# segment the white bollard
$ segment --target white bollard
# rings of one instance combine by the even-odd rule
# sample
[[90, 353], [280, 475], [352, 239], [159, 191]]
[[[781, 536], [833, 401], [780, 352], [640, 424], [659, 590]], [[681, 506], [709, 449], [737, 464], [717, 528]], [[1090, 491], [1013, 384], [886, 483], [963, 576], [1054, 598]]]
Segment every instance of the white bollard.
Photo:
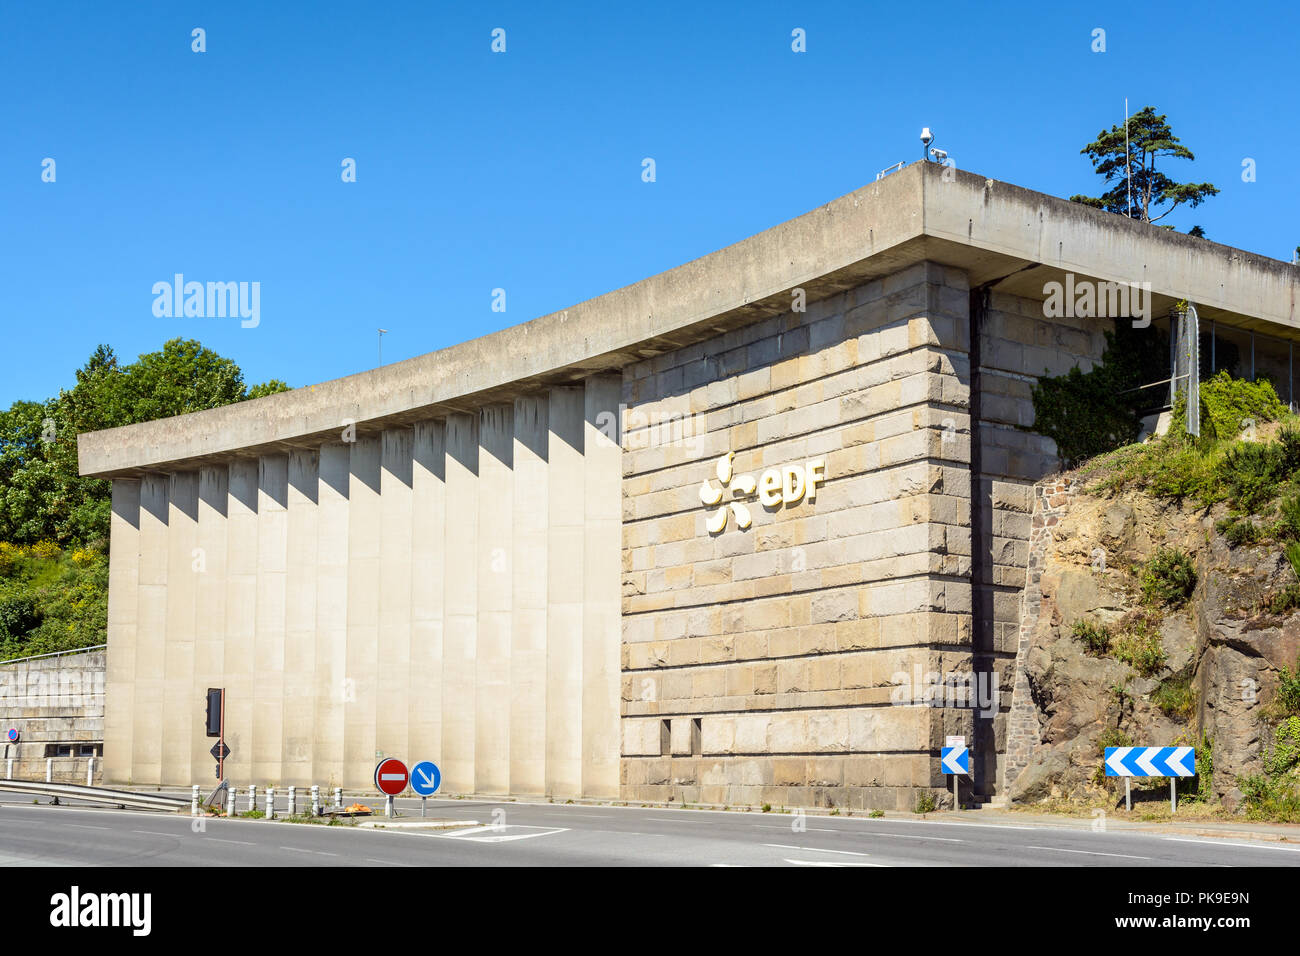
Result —
[[236, 810], [236, 802], [237, 788], [232, 787], [228, 789], [226, 812], [226, 817], [234, 817]]
[[46, 779], [46, 783], [52, 782], [52, 768], [53, 758], [47, 758]]
[[90, 756], [88, 765], [86, 783], [88, 787], [93, 786], [93, 782], [95, 763], [95, 758]]
[[341, 809], [343, 805], [342, 802], [342, 791], [341, 787], [336, 787], [334, 790], [334, 807]]
[[199, 816], [200, 787], [197, 784], [192, 786], [191, 815], [194, 816]]
[[311, 809], [312, 817], [320, 816], [319, 785], [312, 785], [311, 790], [311, 798], [312, 800]]
[[275, 814], [274, 795], [274, 787], [267, 786], [266, 791], [266, 806], [265, 817], [268, 819], [273, 819]]
[[248, 810], [251, 812], [257, 809], [256, 802], [256, 793], [257, 789], [256, 785], [250, 785], [249, 790], [249, 799]]
[[288, 787], [287, 816], [292, 817], [296, 815], [296, 788], [293, 784]]

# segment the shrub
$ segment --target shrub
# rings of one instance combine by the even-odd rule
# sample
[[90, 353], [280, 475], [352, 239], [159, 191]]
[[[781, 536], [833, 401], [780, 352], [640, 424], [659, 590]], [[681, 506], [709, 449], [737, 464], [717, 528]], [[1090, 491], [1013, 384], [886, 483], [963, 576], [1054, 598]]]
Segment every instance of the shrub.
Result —
[[1287, 615], [1293, 610], [1300, 608], [1300, 584], [1289, 584], [1266, 601], [1266, 609], [1270, 614], [1279, 615]]
[[1098, 741], [1099, 752], [1103, 757], [1108, 747], [1126, 747], [1134, 745], [1131, 737], [1118, 728], [1108, 728], [1099, 736]]
[[1278, 684], [1272, 704], [1273, 712], [1280, 716], [1295, 717], [1300, 715], [1300, 661], [1294, 670], [1284, 665], [1280, 668]]
[[1178, 549], [1167, 549], [1161, 548], [1144, 567], [1141, 578], [1141, 587], [1144, 600], [1148, 603], [1157, 606], [1182, 607], [1195, 589], [1197, 577], [1192, 561], [1186, 553]]
[[1228, 517], [1216, 523], [1216, 529], [1228, 542], [1233, 548], [1256, 543], [1262, 534], [1259, 529], [1251, 519], [1246, 517]]
[[1073, 624], [1073, 634], [1074, 638], [1084, 644], [1089, 652], [1095, 654], [1104, 654], [1110, 650], [1112, 635], [1107, 627], [1081, 618]]
[[933, 794], [928, 791], [923, 791], [917, 797], [913, 812], [920, 814], [932, 812], [936, 809], [937, 805]]
[[1292, 475], [1300, 473], [1300, 427], [1291, 422], [1281, 428], [1278, 434], [1278, 443], [1281, 449], [1282, 465], [1285, 473]]
[[39, 626], [42, 620], [42, 614], [36, 602], [30, 597], [23, 595], [0, 601], [0, 641], [19, 641], [29, 632]]
[[1278, 493], [1279, 478], [1283, 476], [1281, 470], [1282, 451], [1279, 445], [1275, 443], [1242, 442], [1232, 446], [1220, 461], [1217, 471], [1233, 506], [1242, 513], [1253, 514], [1261, 513]]
[[[1300, 540], [1300, 495], [1291, 495], [1283, 500], [1279, 506], [1279, 519], [1273, 530], [1274, 535], [1279, 539], [1295, 541]], [[1296, 574], [1300, 574], [1299, 568]]]
[[1300, 542], [1292, 542], [1285, 547], [1284, 554], [1297, 577], [1300, 578]]
[[1252, 381], [1232, 377], [1227, 371], [1220, 371], [1214, 376], [1200, 384], [1200, 394], [1203, 404], [1203, 428], [1208, 417], [1210, 426], [1216, 435], [1224, 439], [1238, 435], [1243, 429], [1242, 421], [1252, 421], [1258, 424], [1280, 420], [1287, 412], [1287, 406], [1280, 401], [1272, 384], [1264, 379]]

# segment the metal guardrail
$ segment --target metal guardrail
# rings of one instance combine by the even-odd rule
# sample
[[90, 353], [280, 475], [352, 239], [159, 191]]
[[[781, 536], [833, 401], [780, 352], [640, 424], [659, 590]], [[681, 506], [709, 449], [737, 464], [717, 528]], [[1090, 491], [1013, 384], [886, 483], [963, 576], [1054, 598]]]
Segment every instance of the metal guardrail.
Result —
[[0, 792], [23, 793], [60, 798], [112, 804], [122, 807], [173, 810], [190, 810], [191, 798], [114, 790], [100, 787], [4, 779], [0, 779]]
[[0, 659], [0, 666], [15, 664], [33, 660], [76, 654], [86, 653], [99, 650], [107, 649], [107, 644], [99, 644], [86, 647], [23, 657], [6, 659]]

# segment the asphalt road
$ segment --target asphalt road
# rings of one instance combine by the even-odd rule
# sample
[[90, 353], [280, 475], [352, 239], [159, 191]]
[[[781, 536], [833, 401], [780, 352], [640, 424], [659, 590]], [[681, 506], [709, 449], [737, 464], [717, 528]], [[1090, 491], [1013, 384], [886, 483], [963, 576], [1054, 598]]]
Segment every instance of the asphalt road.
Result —
[[[778, 814], [431, 799], [429, 817], [476, 822], [481, 826], [451, 831], [368, 829], [220, 819], [192, 820], [189, 816], [85, 807], [34, 805], [30, 799], [8, 794], [0, 799], [0, 865], [15, 866], [650, 866], [1121, 866], [1125, 867], [1300, 866], [1300, 846], [1232, 839], [1197, 838], [1125, 831], [1094, 831], [1084, 823], [1012, 825], [965, 819], [940, 820], [876, 819], [806, 816], [804, 830], [794, 830], [795, 817]], [[418, 819], [418, 801], [400, 801], [404, 821]]]

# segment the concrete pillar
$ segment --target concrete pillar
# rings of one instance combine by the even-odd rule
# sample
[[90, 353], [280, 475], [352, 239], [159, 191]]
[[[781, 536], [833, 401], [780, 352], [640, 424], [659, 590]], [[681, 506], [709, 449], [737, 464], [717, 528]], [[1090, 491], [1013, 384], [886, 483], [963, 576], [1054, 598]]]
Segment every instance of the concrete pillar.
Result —
[[452, 559], [445, 564], [442, 721], [443, 786], [450, 792], [471, 792], [475, 786], [475, 729], [477, 604], [478, 439], [478, 416], [455, 414], [447, 418], [445, 472], [447, 508], [445, 551]]
[[[199, 480], [198, 472], [180, 472], [169, 475], [167, 547], [166, 627], [164, 643], [164, 677], [162, 727], [162, 769], [164, 782], [182, 785], [193, 784], [193, 771], [192, 726], [196, 709], [203, 708], [203, 701], [193, 697], [197, 583], [202, 564], [197, 553]], [[199, 772], [209, 771], [206, 764], [199, 764]], [[199, 710], [198, 722], [202, 723], [203, 711]]]
[[347, 632], [344, 720], [344, 786], [372, 786], [376, 754], [376, 682], [378, 674], [378, 614], [381, 518], [381, 448], [379, 436], [358, 439], [350, 445]]
[[318, 526], [318, 487], [319, 453], [315, 450], [293, 450], [288, 455], [287, 556], [285, 583], [285, 598], [283, 730], [283, 781], [297, 785], [310, 785], [313, 775], [313, 757], [315, 706], [316, 626]]
[[196, 586], [196, 612], [194, 674], [190, 695], [194, 716], [191, 722], [191, 749], [195, 780], [214, 779], [216, 762], [208, 752], [216, 740], [207, 737], [204, 718], [205, 696], [208, 687], [224, 687], [224, 650], [226, 621], [227, 559], [227, 517], [229, 474], [227, 466], [207, 466], [199, 470], [197, 549], [192, 565]]
[[376, 747], [387, 755], [395, 755], [410, 763], [408, 727], [412, 584], [410, 570], [413, 537], [412, 460], [412, 429], [388, 429], [382, 434], [381, 461], [381, 522], [379, 579], [378, 686], [376, 721]]
[[254, 779], [283, 780], [283, 729], [285, 646], [285, 613], [288, 517], [288, 459], [286, 454], [260, 456], [258, 464], [257, 567], [257, 598], [254, 647], [253, 734], [252, 770]]
[[104, 784], [127, 782], [131, 778], [135, 672], [137, 649], [137, 617], [140, 556], [140, 480], [115, 478], [112, 483], [112, 498], [110, 522], [109, 593], [107, 615], [107, 644], [105, 684]]
[[444, 479], [445, 471], [446, 434], [444, 422], [418, 422], [413, 429], [411, 592], [411, 650], [408, 705], [410, 758], [414, 761], [433, 760], [441, 765], [443, 624], [446, 504]]
[[138, 629], [135, 680], [135, 702], [132, 740], [133, 752], [130, 779], [137, 784], [158, 784], [162, 782], [162, 742], [168, 555], [167, 527], [169, 479], [164, 475], [150, 475], [141, 479], [140, 497], [140, 562], [138, 596]]
[[584, 419], [584, 389], [580, 387], [557, 387], [550, 391], [548, 415], [548, 555], [547, 660], [546, 793], [558, 797], [580, 796], [582, 789], [582, 693], [584, 560], [585, 472], [583, 457]]
[[513, 474], [513, 604], [510, 661], [510, 793], [545, 794], [546, 785], [547, 585], [548, 563], [548, 437], [549, 401], [545, 396], [516, 399], [514, 410]]
[[622, 531], [621, 510], [622, 457], [620, 439], [621, 376], [604, 375], [587, 379], [585, 391], [584, 479], [585, 492], [583, 613], [582, 716], [583, 795], [589, 797], [615, 797], [619, 796], [621, 607]]
[[255, 628], [258, 592], [257, 577], [258, 553], [258, 462], [254, 459], [240, 459], [230, 463], [228, 475], [227, 518], [227, 547], [226, 636], [223, 659], [226, 694], [226, 741], [232, 752], [226, 763], [227, 779], [255, 783], [252, 771], [253, 751], [253, 689]]
[[313, 777], [324, 780], [327, 786], [341, 786], [344, 769], [344, 722], [346, 697], [351, 696], [346, 678], [348, 575], [350, 445], [341, 442], [322, 445], [319, 454], [319, 474], [317, 504], [317, 582], [316, 603]]
[[507, 793], [510, 785], [510, 680], [513, 532], [513, 405], [490, 405], [480, 411], [478, 502], [478, 592], [476, 656], [475, 790], [480, 793]]

